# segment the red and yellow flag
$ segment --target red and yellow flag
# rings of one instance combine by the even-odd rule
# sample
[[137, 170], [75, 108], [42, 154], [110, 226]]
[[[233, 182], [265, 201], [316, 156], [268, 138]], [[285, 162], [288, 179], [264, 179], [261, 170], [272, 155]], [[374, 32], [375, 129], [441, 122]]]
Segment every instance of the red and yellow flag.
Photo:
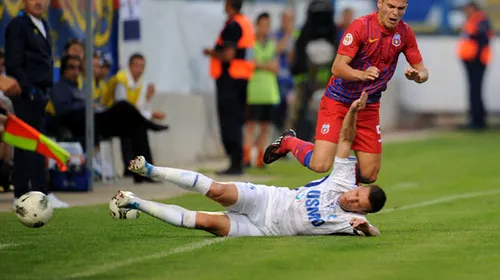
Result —
[[12, 114], [9, 114], [8, 117], [3, 135], [3, 141], [6, 143], [18, 148], [39, 153], [55, 160], [60, 170], [64, 171], [68, 170], [66, 164], [70, 157], [70, 153], [61, 147], [56, 143], [41, 133]]

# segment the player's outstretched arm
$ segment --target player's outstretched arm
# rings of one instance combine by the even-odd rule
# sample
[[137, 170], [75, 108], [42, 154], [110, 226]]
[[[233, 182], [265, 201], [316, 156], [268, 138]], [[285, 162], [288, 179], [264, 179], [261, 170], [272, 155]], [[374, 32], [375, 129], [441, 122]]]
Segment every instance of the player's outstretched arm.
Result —
[[414, 65], [412, 65], [405, 71], [405, 75], [408, 80], [412, 80], [419, 84], [427, 81], [429, 77], [429, 73], [428, 70], [422, 62], [419, 63]]
[[368, 237], [375, 236], [380, 236], [381, 234], [379, 230], [375, 227], [366, 221], [367, 220], [356, 218], [352, 218], [350, 222], [351, 226], [357, 230], [363, 233], [363, 235]]
[[379, 74], [378, 68], [371, 66], [365, 71], [355, 69], [350, 66], [350, 64], [353, 58], [349, 57], [349, 56], [337, 54], [333, 64], [332, 65], [331, 72], [333, 76], [349, 81], [372, 81], [378, 78]]
[[352, 103], [348, 113], [347, 114], [344, 119], [341, 130], [339, 140], [336, 156], [340, 158], [348, 158], [350, 154], [352, 144], [356, 135], [356, 120], [357, 112], [362, 109], [366, 106], [367, 98], [367, 93], [363, 92], [360, 98]]

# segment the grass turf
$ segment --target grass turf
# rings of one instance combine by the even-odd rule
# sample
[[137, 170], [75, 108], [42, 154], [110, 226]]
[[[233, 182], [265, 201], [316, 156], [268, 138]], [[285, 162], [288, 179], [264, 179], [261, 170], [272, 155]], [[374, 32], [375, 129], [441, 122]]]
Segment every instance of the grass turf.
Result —
[[[109, 216], [106, 205], [73, 208], [55, 211], [52, 219], [44, 228], [30, 229], [20, 224], [13, 213], [0, 213], [0, 279], [64, 279], [72, 276], [76, 279], [309, 279], [315, 278], [362, 279], [500, 279], [500, 272], [497, 268], [500, 260], [500, 169], [498, 164], [500, 132], [472, 134], [448, 134], [438, 138], [424, 141], [388, 144], [384, 146], [383, 165], [378, 182], [388, 193], [387, 212], [368, 216], [369, 220], [381, 229], [383, 235], [378, 238], [336, 237], [329, 236], [301, 237], [232, 238], [212, 244], [215, 238], [204, 232], [175, 228], [143, 214], [138, 220], [116, 221]], [[269, 184], [297, 187], [321, 176], [305, 169], [294, 161], [284, 161], [273, 165], [268, 170], [250, 170], [255, 174], [272, 174], [274, 179]], [[195, 210], [222, 210], [218, 205], [199, 195], [192, 194], [165, 201]], [[460, 199], [455, 196], [470, 193], [477, 195]], [[410, 209], [400, 208], [409, 205], [416, 205]]]

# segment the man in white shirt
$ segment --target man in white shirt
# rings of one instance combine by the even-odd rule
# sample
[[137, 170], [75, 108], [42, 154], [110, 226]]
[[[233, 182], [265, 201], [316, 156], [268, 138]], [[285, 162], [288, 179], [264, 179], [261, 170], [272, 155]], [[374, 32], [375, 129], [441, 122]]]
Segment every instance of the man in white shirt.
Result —
[[141, 199], [130, 192], [121, 191], [115, 196], [117, 207], [137, 209], [175, 226], [189, 228], [202, 229], [218, 236], [275, 236], [298, 235], [325, 235], [340, 234], [370, 236], [380, 236], [379, 230], [368, 222], [364, 215], [380, 211], [387, 200], [384, 191], [377, 185], [356, 186], [355, 173], [356, 160], [349, 157], [356, 132], [356, 113], [365, 107], [367, 98], [366, 91], [361, 97], [353, 103], [343, 122], [334, 168], [330, 175], [293, 190], [292, 189], [238, 182], [234, 183], [225, 183], [217, 182], [196, 172], [171, 168], [153, 166], [140, 157], [132, 161], [129, 168], [133, 171], [157, 180], [164, 180], [175, 184], [184, 189], [198, 192], [219, 203], [229, 211], [225, 212], [201, 212], [191, 211], [175, 205], [167, 205]]
[[[133, 103], [142, 114], [147, 119], [161, 120], [165, 118], [165, 114], [162, 112], [152, 110], [152, 99], [155, 94], [155, 88], [153, 84], [148, 84], [144, 83], [143, 76], [145, 69], [145, 59], [143, 55], [137, 53], [132, 55], [129, 60], [129, 67], [123, 70], [125, 75], [125, 79], [119, 79], [114, 90], [114, 98], [115, 102], [124, 100]], [[134, 91], [138, 89], [138, 96], [134, 98], [134, 102], [129, 98], [130, 91]]]

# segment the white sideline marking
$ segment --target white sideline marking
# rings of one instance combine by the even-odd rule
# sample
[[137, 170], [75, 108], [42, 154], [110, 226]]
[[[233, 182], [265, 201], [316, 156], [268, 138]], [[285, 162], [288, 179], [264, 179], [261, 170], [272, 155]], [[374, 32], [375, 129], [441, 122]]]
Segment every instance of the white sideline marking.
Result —
[[227, 238], [216, 238], [208, 239], [198, 242], [191, 243], [174, 248], [170, 250], [149, 255], [145, 256], [132, 258], [121, 261], [93, 267], [87, 269], [83, 272], [77, 273], [66, 277], [69, 278], [74, 278], [94, 276], [100, 274], [113, 270], [117, 268], [148, 260], [162, 258], [177, 254], [194, 251], [202, 248], [208, 246], [231, 239], [226, 237]]
[[405, 189], [415, 188], [420, 186], [420, 184], [416, 182], [400, 182], [390, 187], [391, 190], [394, 189], [400, 190]]
[[[192, 243], [177, 247], [171, 250], [150, 255], [128, 259], [121, 261], [100, 266], [91, 267], [82, 272], [67, 276], [67, 278], [73, 278], [94, 276], [100, 274], [113, 270], [117, 268], [129, 265], [148, 260], [162, 258], [177, 254], [194, 251], [210, 245], [225, 241], [232, 238], [223, 238], [208, 239], [198, 242]], [[388, 213], [396, 211], [418, 208], [443, 203], [464, 199], [490, 195], [500, 194], [500, 189], [491, 191], [468, 193], [444, 197], [439, 199], [426, 201], [396, 208], [391, 208], [386, 210], [382, 210], [379, 214]]]
[[402, 207], [392, 208], [386, 210], [382, 210], [379, 214], [393, 212], [393, 211], [413, 209], [437, 204], [444, 203], [457, 200], [478, 197], [482, 196], [500, 194], [500, 190], [493, 190], [491, 191], [480, 192], [468, 193], [462, 194], [449, 196], [433, 200], [424, 201], [419, 203], [403, 206]]
[[5, 244], [0, 244], [0, 250], [10, 247], [18, 246], [20, 244], [11, 243], [7, 243]]

